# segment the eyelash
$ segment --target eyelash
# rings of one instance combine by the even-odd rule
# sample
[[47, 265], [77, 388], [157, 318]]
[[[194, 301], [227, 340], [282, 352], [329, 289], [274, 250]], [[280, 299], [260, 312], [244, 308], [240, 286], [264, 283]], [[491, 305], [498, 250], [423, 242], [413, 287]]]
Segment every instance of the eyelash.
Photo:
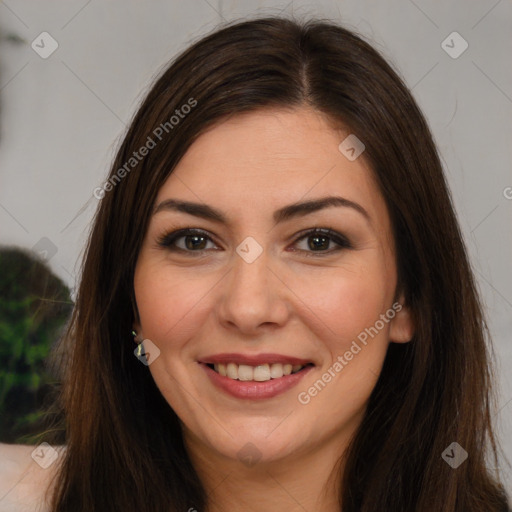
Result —
[[[309, 251], [299, 250], [299, 251], [313, 253], [307, 257], [314, 257], [328, 255], [338, 252], [344, 249], [351, 249], [352, 245], [346, 237], [329, 228], [314, 228], [300, 233], [293, 243], [295, 244], [300, 241], [308, 238], [312, 236], [319, 235], [327, 238], [339, 245], [337, 249], [326, 251]], [[199, 229], [187, 228], [165, 234], [158, 239], [158, 245], [169, 250], [174, 252], [191, 253], [196, 253], [201, 254], [209, 249], [202, 249], [194, 251], [180, 248], [174, 245], [177, 240], [189, 236], [201, 236], [215, 243], [211, 238], [207, 232]]]

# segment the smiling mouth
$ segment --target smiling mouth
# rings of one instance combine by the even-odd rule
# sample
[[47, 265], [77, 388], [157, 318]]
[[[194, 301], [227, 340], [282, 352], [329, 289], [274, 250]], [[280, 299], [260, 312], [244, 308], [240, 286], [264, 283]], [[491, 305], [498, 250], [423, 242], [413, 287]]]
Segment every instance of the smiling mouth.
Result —
[[282, 378], [282, 377], [301, 372], [306, 367], [315, 366], [311, 363], [304, 365], [297, 365], [276, 363], [268, 364], [263, 364], [254, 366], [242, 364], [230, 363], [225, 364], [219, 363], [217, 364], [207, 364], [207, 366], [222, 376], [233, 380], [261, 382]]

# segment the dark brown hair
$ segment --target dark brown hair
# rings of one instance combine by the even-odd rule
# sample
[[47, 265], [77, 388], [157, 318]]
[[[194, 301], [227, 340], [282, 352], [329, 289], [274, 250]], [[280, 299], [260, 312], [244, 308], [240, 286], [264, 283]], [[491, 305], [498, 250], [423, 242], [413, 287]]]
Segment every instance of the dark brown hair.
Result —
[[[314, 108], [336, 123], [344, 123], [366, 146], [365, 154], [387, 204], [395, 235], [398, 285], [415, 317], [416, 332], [410, 344], [390, 344], [382, 371], [371, 396], [364, 419], [348, 449], [340, 499], [342, 512], [413, 511], [475, 512], [504, 510], [507, 500], [498, 479], [485, 468], [488, 452], [497, 464], [497, 449], [491, 423], [490, 350], [485, 320], [440, 161], [427, 123], [403, 81], [377, 51], [354, 33], [331, 22], [319, 20], [300, 21], [271, 17], [229, 24], [200, 40], [178, 56], [155, 82], [134, 117], [116, 155], [89, 238], [74, 314], [64, 345], [70, 349], [70, 362], [64, 369], [60, 405], [66, 417], [66, 450], [53, 497], [53, 511], [172, 511], [207, 508], [207, 495], [184, 447], [178, 419], [157, 388], [148, 369], [134, 357], [130, 332], [134, 318], [134, 269], [157, 193], [193, 141], [206, 129], [230, 116], [263, 108]], [[454, 441], [467, 451], [470, 457], [455, 470], [440, 455]], [[158, 126], [167, 128], [163, 137], [137, 164], [126, 166], [135, 151], [147, 144]], [[169, 119], [185, 104], [196, 105], [176, 122]]]

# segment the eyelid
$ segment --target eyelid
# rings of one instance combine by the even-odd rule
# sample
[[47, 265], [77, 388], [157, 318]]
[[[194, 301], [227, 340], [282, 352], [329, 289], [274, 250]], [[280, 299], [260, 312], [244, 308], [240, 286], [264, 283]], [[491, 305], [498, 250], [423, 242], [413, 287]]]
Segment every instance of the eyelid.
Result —
[[[321, 255], [329, 255], [340, 251], [353, 248], [352, 244], [346, 236], [330, 227], [313, 227], [301, 231], [292, 236], [291, 243], [294, 245], [309, 236], [322, 235], [327, 237], [338, 246], [335, 250], [331, 249], [327, 251], [307, 251], [299, 249], [293, 252], [309, 253], [308, 256]], [[187, 250], [177, 247], [173, 247], [173, 243], [180, 238], [197, 235], [202, 236], [217, 245], [218, 245], [214, 238], [209, 232], [199, 228], [182, 228], [164, 234], [157, 239], [157, 243], [158, 247], [178, 252], [190, 254], [201, 254], [210, 249], [202, 249], [195, 251]]]
[[292, 239], [293, 243], [305, 238], [309, 235], [310, 237], [316, 234], [328, 236], [332, 240], [339, 240], [339, 244], [347, 248], [353, 246], [348, 238], [348, 237], [334, 229], [329, 227], [316, 227], [303, 230], [295, 234]]
[[[181, 228], [183, 229], [172, 230], [163, 234], [163, 235], [157, 238], [157, 243], [159, 247], [167, 248], [169, 249], [176, 240], [183, 237], [188, 236], [200, 235], [210, 240], [217, 245], [218, 245], [212, 237], [210, 233], [202, 229], [198, 228]], [[201, 253], [205, 249], [197, 251], [182, 251], [190, 253]], [[180, 250], [180, 248], [175, 248], [176, 252]]]

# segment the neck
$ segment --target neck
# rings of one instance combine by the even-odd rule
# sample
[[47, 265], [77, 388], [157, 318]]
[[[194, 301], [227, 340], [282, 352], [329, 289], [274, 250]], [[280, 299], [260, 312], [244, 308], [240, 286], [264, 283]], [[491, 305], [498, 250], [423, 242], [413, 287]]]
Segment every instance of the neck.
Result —
[[341, 478], [343, 473], [344, 464], [342, 456], [348, 440], [340, 444], [340, 436], [335, 436], [320, 446], [316, 444], [311, 450], [276, 460], [259, 462], [252, 465], [225, 457], [203, 445], [199, 450], [196, 443], [187, 443], [189, 454], [208, 496], [206, 512], [222, 512], [228, 510], [232, 512], [267, 512], [271, 510], [286, 510], [290, 512], [300, 512], [318, 510], [325, 512], [339, 512], [341, 508], [339, 500]]

